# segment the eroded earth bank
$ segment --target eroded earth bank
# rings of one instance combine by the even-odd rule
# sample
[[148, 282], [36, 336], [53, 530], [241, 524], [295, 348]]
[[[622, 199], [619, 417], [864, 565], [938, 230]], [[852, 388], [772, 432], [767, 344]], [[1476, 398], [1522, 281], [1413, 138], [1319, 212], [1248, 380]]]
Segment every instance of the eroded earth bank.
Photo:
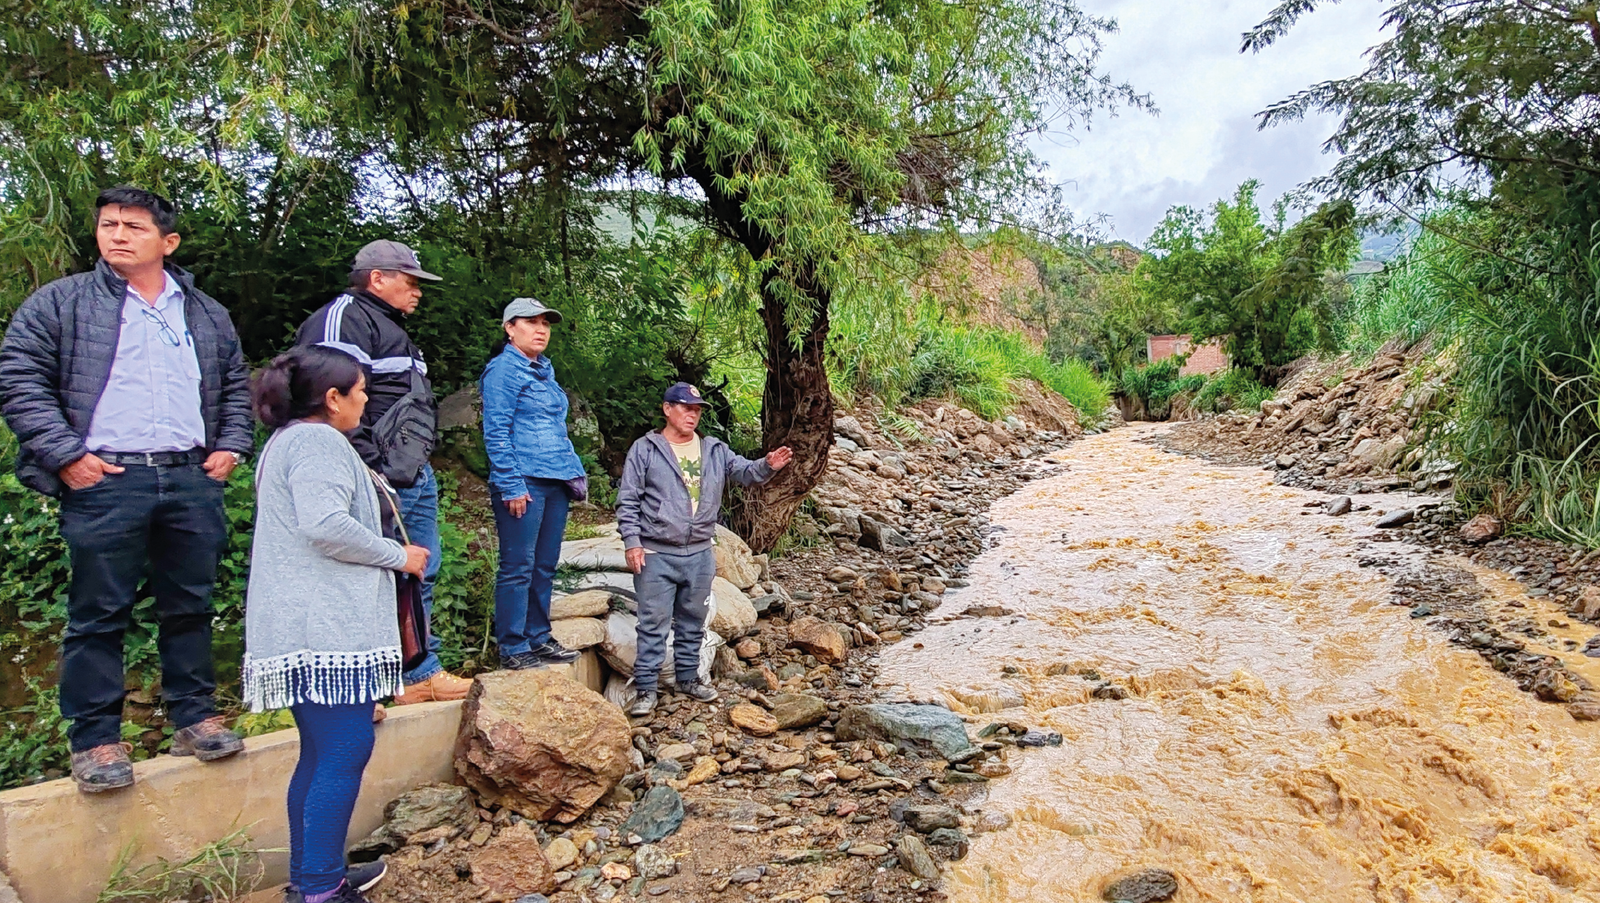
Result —
[[[1378, 516], [1407, 504], [1397, 495], [1354, 496], [1354, 512], [1338, 519], [1321, 513], [1327, 495], [1274, 485], [1270, 471], [1220, 465], [1166, 451], [1155, 442], [1169, 427], [1140, 425], [1085, 438], [1053, 456], [1067, 467], [992, 505], [992, 545], [972, 564], [968, 586], [949, 592], [927, 630], [882, 652], [876, 689], [887, 695], [942, 699], [976, 726], [1009, 718], [1061, 732], [1065, 743], [1007, 758], [1013, 774], [990, 783], [966, 808], [1010, 817], [1010, 828], [974, 836], [968, 857], [946, 864], [944, 890], [953, 901], [1094, 900], [1114, 877], [1150, 866], [1178, 877], [1180, 901], [1562, 901], [1600, 898], [1600, 727], [1540, 699], [1395, 601], [1397, 581], [1443, 571], [1470, 576], [1480, 604], [1506, 605], [1579, 641], [1593, 631], [1494, 571], [1413, 545], [1373, 544]], [[1595, 669], [1568, 641], [1543, 648], [1582, 680]]]

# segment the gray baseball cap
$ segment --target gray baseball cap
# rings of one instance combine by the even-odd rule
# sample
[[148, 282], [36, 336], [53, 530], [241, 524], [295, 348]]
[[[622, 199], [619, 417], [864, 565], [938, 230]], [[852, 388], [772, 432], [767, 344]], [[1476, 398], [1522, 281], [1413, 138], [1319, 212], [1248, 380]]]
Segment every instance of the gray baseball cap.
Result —
[[504, 309], [502, 317], [502, 323], [508, 323], [517, 318], [534, 318], [542, 315], [547, 316], [552, 324], [561, 322], [563, 318], [561, 313], [547, 307], [541, 302], [536, 299], [528, 297], [520, 297], [512, 300]]
[[423, 270], [416, 252], [405, 244], [390, 240], [378, 240], [369, 243], [358, 251], [352, 266], [352, 270], [377, 270], [402, 272], [428, 281], [442, 281], [442, 277]]

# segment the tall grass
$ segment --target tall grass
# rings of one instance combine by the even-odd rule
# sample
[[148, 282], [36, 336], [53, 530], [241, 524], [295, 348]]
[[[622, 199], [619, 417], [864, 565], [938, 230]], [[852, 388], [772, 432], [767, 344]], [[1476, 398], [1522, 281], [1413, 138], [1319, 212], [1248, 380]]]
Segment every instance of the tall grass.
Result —
[[1494, 217], [1456, 210], [1438, 215], [1406, 258], [1358, 289], [1343, 320], [1345, 347], [1368, 354], [1393, 337], [1413, 341], [1429, 334], [1455, 369], [1446, 388], [1449, 404], [1425, 426], [1428, 451], [1459, 463], [1456, 485], [1465, 501], [1497, 511], [1524, 532], [1600, 548], [1600, 235], [1586, 248], [1574, 252], [1546, 235], [1519, 230]]

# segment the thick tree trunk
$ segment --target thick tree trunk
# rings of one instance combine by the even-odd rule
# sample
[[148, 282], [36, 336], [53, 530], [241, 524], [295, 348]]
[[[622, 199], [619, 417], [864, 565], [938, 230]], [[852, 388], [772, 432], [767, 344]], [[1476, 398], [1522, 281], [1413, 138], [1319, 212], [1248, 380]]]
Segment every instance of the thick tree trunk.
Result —
[[763, 450], [768, 451], [786, 445], [794, 451], [794, 460], [768, 483], [745, 488], [730, 514], [732, 526], [758, 554], [772, 550], [809, 492], [824, 475], [833, 436], [833, 404], [824, 356], [825, 343], [829, 330], [829, 293], [817, 286], [808, 268], [797, 285], [809, 302], [811, 319], [796, 346], [785, 320], [785, 302], [775, 294], [769, 281], [763, 284], [761, 316], [765, 327], [767, 373], [762, 406]]

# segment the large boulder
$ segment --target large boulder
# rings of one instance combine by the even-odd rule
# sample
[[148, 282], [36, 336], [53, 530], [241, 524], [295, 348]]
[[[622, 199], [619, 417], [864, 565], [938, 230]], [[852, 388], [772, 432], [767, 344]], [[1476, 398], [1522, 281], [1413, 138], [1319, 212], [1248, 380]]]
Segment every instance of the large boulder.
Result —
[[747, 635], [755, 629], [758, 615], [749, 597], [732, 582], [718, 575], [713, 582], [712, 591], [715, 609], [710, 629], [727, 641]]
[[471, 855], [470, 864], [473, 885], [479, 888], [479, 901], [517, 901], [530, 894], [545, 894], [554, 892], [557, 886], [554, 872], [541, 847], [538, 835], [526, 822], [504, 828], [482, 847]]
[[631, 614], [613, 611], [605, 619], [605, 637], [599, 647], [600, 654], [607, 664], [619, 673], [632, 677], [637, 653], [637, 617]]
[[847, 647], [842, 635], [836, 627], [811, 616], [805, 616], [795, 620], [789, 627], [790, 640], [793, 645], [816, 657], [820, 661], [830, 664], [836, 664], [844, 661], [846, 655]]
[[555, 621], [573, 618], [603, 618], [611, 608], [612, 595], [607, 589], [588, 589], [565, 595], [552, 598], [550, 612], [550, 620]]
[[595, 618], [571, 618], [551, 622], [551, 633], [554, 639], [565, 648], [572, 650], [583, 650], [600, 644], [605, 641], [607, 635], [605, 622]]
[[903, 704], [873, 704], [847, 707], [841, 714], [835, 728], [835, 736], [841, 740], [881, 740], [926, 744], [946, 760], [963, 761], [977, 752], [968, 738], [964, 721], [952, 712], [939, 706], [907, 703]]
[[630, 724], [622, 712], [599, 695], [552, 669], [492, 672], [478, 677], [465, 702], [455, 750], [456, 772], [481, 798], [533, 819], [571, 823], [607, 794], [630, 769], [631, 747]]
[[715, 553], [717, 565], [717, 575], [742, 590], [749, 588], [760, 579], [761, 569], [748, 545], [734, 532], [718, 524], [716, 528]]

